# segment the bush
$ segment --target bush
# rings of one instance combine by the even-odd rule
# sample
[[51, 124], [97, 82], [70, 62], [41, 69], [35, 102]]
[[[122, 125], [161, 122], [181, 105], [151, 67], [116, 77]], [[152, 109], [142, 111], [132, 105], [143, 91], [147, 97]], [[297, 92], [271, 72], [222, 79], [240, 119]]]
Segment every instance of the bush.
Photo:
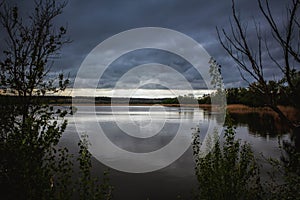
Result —
[[262, 189], [260, 181], [259, 168], [250, 146], [250, 145], [246, 143], [242, 144], [239, 140], [235, 140], [235, 130], [229, 121], [229, 123], [224, 134], [225, 143], [221, 144], [217, 137], [213, 150], [203, 157], [199, 149], [199, 135], [194, 136], [193, 149], [196, 165], [195, 169], [198, 182], [198, 192], [195, 196], [195, 199], [259, 199], [262, 193]]

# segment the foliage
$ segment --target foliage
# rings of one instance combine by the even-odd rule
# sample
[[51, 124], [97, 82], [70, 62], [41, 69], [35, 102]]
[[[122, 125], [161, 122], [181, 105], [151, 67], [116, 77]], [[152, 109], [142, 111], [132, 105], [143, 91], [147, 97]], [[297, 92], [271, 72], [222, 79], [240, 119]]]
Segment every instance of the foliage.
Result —
[[[6, 136], [2, 135], [0, 149], [1, 161], [0, 170], [1, 174], [0, 176], [1, 184], [0, 186], [3, 190], [2, 196], [6, 199], [72, 199], [78, 190], [80, 193], [80, 199], [111, 199], [112, 195], [112, 189], [109, 184], [108, 173], [106, 172], [101, 184], [99, 180], [92, 178], [90, 172], [92, 167], [91, 160], [91, 156], [87, 149], [88, 145], [85, 140], [79, 143], [80, 150], [78, 159], [79, 167], [79, 174], [78, 181], [74, 181], [74, 177], [78, 176], [74, 172], [74, 156], [69, 153], [67, 148], [58, 146], [57, 145], [62, 134], [66, 126], [66, 120], [55, 121], [56, 117], [63, 112], [53, 114], [50, 106], [50, 110], [39, 110], [39, 115], [40, 119], [26, 118], [26, 123], [19, 127], [14, 125]], [[0, 109], [7, 110], [9, 104], [0, 105]], [[1, 125], [5, 127], [5, 122], [1, 120]], [[11, 105], [15, 108], [16, 104]]]
[[201, 155], [200, 148], [201, 144], [198, 133], [195, 135], [193, 141], [193, 151], [196, 164], [195, 170], [198, 182], [198, 189], [194, 199], [268, 199], [272, 200], [283, 199], [289, 200], [299, 199], [300, 195], [299, 191], [300, 185], [300, 154], [293, 142], [289, 141], [280, 141], [279, 146], [281, 150], [282, 154], [280, 159], [270, 158], [266, 158], [267, 162], [273, 166], [272, 170], [268, 171], [268, 176], [265, 182], [261, 181], [261, 176], [260, 171], [263, 169], [257, 164], [257, 160], [252, 151], [250, 144], [245, 143], [243, 144], [238, 140], [235, 139], [235, 129], [232, 125], [231, 118], [227, 117], [227, 127], [224, 134], [224, 144], [215, 138], [216, 142], [212, 151], [205, 156]]
[[258, 165], [249, 144], [241, 144], [240, 140], [235, 140], [235, 130], [229, 121], [224, 137], [225, 141], [222, 145], [219, 140], [216, 140], [213, 150], [203, 157], [201, 155], [199, 148], [200, 141], [198, 135], [194, 136], [193, 149], [196, 166], [196, 174], [199, 186], [198, 185], [199, 190], [195, 197], [197, 199], [258, 199], [262, 191], [260, 182], [259, 169]]
[[81, 140], [78, 145], [80, 148], [79, 153], [80, 155], [77, 160], [79, 161], [80, 173], [79, 184], [78, 182], [79, 187], [78, 190], [80, 199], [87, 199], [91, 200], [95, 199], [100, 200], [108, 200], [112, 199], [112, 195], [113, 187], [109, 184], [108, 171], [104, 172], [104, 176], [101, 184], [98, 183], [101, 181], [96, 178], [93, 178], [91, 174], [92, 165], [91, 160], [91, 155], [88, 150], [89, 145], [87, 136], [83, 136]]
[[[249, 84], [249, 87], [229, 88], [225, 89], [227, 104], [242, 104], [247, 105], [253, 107], [264, 107], [268, 106], [269, 102], [269, 98], [265, 98], [265, 95], [262, 95], [259, 90], [260, 86], [257, 82]], [[274, 81], [272, 80], [267, 82], [267, 86], [269, 91], [272, 98], [273, 104], [280, 105], [289, 106], [300, 109], [298, 103], [292, 103], [297, 101], [295, 99], [291, 100], [294, 96], [289, 92], [290, 90], [289, 86], [284, 85], [284, 80]], [[216, 92], [209, 95], [205, 95], [197, 100], [201, 105], [206, 103], [210, 104], [210, 98], [216, 96]], [[298, 91], [300, 92], [300, 82], [298, 87], [299, 87]], [[300, 75], [300, 72], [296, 72], [299, 73]]]
[[226, 96], [223, 83], [223, 79], [221, 75], [221, 67], [212, 57], [209, 62], [210, 66], [209, 72], [210, 74], [211, 80], [211, 84], [215, 90], [210, 97], [211, 104], [215, 104], [224, 108], [225, 105], [224, 104], [226, 101]]
[[211, 99], [209, 94], [204, 94], [202, 97], [198, 98], [198, 103], [201, 104], [211, 104]]
[[[64, 111], [58, 113], [55, 111], [44, 107], [37, 112], [36, 111], [37, 118], [31, 115], [27, 116], [25, 121], [18, 126], [18, 120], [13, 122], [1, 120], [1, 125], [6, 128], [1, 129], [1, 185], [7, 195], [7, 199], [47, 199], [50, 195], [53, 182], [53, 176], [59, 176], [55, 174], [63, 173], [65, 177], [69, 175], [64, 172], [67, 163], [66, 158], [66, 149], [55, 149], [55, 147], [58, 143], [61, 136], [66, 127], [67, 122], [63, 120], [59, 122], [54, 120], [56, 117], [65, 115]], [[1, 109], [8, 110], [10, 104], [2, 104]], [[10, 107], [16, 108], [14, 104]], [[13, 116], [17, 119], [19, 116]], [[12, 127], [6, 127], [12, 125]]]
[[[60, 49], [70, 40], [66, 38], [66, 27], [62, 26], [60, 28], [56, 28], [53, 23], [54, 19], [61, 14], [63, 9], [66, 5], [66, 3], [58, 3], [53, 0], [48, 0], [44, 1], [36, 1], [35, 10], [24, 20], [17, 6], [11, 7], [4, 2], [3, 8], [0, 13], [0, 22], [7, 34], [7, 44], [3, 53], [5, 57], [3, 61], [0, 62], [1, 71], [0, 75], [1, 85], [5, 90], [7, 92], [15, 93], [21, 96], [43, 95], [48, 92], [56, 92], [68, 86], [69, 80], [64, 78], [64, 74], [60, 74], [52, 79], [49, 78], [49, 72], [53, 64], [53, 60], [57, 57]], [[54, 83], [56, 79], [58, 82]]]
[[54, 92], [64, 89], [68, 83], [68, 79], [64, 80], [63, 75], [59, 75], [57, 85], [53, 85], [54, 81], [46, 78], [49, 71], [49, 59], [53, 56], [57, 54], [59, 50], [67, 41], [63, 39], [66, 32], [64, 26], [57, 30], [53, 27], [53, 19], [61, 13], [65, 4], [58, 4], [54, 1], [49, 0], [44, 3], [41, 1], [36, 3], [35, 11], [25, 21], [22, 17], [17, 6], [11, 7], [4, 2], [1, 9], [0, 16], [0, 22], [7, 34], [7, 43], [3, 48], [4, 58], [0, 62], [1, 71], [0, 73], [1, 87], [5, 92], [18, 95], [13, 101], [6, 101], [10, 99], [1, 98], [1, 110], [4, 111], [1, 117], [1, 185], [5, 190], [6, 199], [44, 199], [52, 197], [53, 176], [60, 170], [65, 170], [65, 149], [58, 149], [57, 155], [58, 163], [56, 163], [54, 155], [56, 150], [54, 147], [58, 144], [60, 138], [66, 127], [67, 121], [63, 119], [67, 112], [39, 102], [38, 96], [43, 95], [49, 91]]
[[193, 104], [197, 102], [196, 98], [192, 95], [185, 95], [181, 96], [181, 95], [176, 98], [166, 98], [161, 101], [162, 104]]
[[250, 88], [228, 88], [227, 90], [226, 88], [227, 102], [229, 104], [242, 104], [250, 106], [258, 106], [262, 105], [260, 98], [256, 97], [258, 96], [254, 94]]
[[[79, 184], [74, 182], [73, 155], [69, 154], [68, 149], [58, 146], [61, 137], [67, 126], [66, 116], [70, 110], [64, 108], [54, 107], [42, 97], [47, 94], [64, 90], [70, 81], [64, 78], [63, 74], [57, 74], [57, 78], [51, 77], [49, 73], [56, 57], [59, 55], [59, 51], [63, 45], [70, 41], [65, 38], [66, 28], [62, 26], [57, 29], [54, 25], [54, 19], [62, 13], [65, 3], [58, 3], [54, 0], [35, 1], [35, 8], [32, 14], [25, 19], [21, 15], [17, 6], [11, 7], [5, 2], [1, 5], [0, 22], [7, 34], [7, 42], [4, 48], [4, 58], [0, 62], [0, 87], [6, 94], [15, 95], [7, 98], [0, 97], [0, 157], [0, 186], [3, 192], [1, 196], [5, 199], [72, 199], [76, 191], [90, 190], [94, 193], [89, 195], [90, 199], [111, 199], [111, 192], [106, 175], [102, 185], [89, 177], [89, 172], [91, 168], [91, 156], [88, 152], [86, 143], [80, 143], [79, 164], [82, 175]], [[80, 199], [87, 199], [83, 195]]]
[[293, 143], [286, 141], [282, 141], [279, 147], [282, 151], [282, 155], [280, 159], [269, 158], [268, 161], [273, 167], [273, 171], [269, 173], [270, 177], [270, 181], [266, 183], [267, 187], [268, 195], [267, 194], [268, 199], [276, 200], [279, 199], [289, 200], [292, 199], [299, 199], [300, 195], [300, 167], [299, 169], [300, 163], [300, 154], [297, 150]]
[[165, 104], [178, 104], [179, 102], [177, 98], [167, 98], [165, 99], [160, 103]]

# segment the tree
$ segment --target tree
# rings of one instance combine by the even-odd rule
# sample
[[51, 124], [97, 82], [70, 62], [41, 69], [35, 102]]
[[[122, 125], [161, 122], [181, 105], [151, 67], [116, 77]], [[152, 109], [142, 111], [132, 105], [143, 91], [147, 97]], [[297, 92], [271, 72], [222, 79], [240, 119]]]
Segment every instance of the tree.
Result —
[[63, 81], [63, 73], [58, 76], [60, 88], [53, 84], [55, 79], [49, 79], [47, 76], [53, 64], [53, 60], [58, 54], [62, 46], [71, 41], [65, 37], [66, 33], [66, 29], [63, 25], [57, 30], [53, 23], [54, 18], [61, 14], [66, 3], [58, 4], [52, 0], [48, 0], [44, 1], [36, 1], [35, 10], [29, 17], [29, 21], [23, 19], [19, 14], [18, 7], [11, 8], [4, 4], [0, 16], [0, 21], [8, 36], [6, 51], [3, 51], [5, 58], [1, 63], [1, 84], [12, 92], [24, 97], [36, 95], [43, 95], [47, 92], [56, 92], [60, 89], [64, 89], [68, 82], [68, 80]]
[[[56, 17], [61, 14], [63, 9], [67, 3], [58, 4], [53, 0], [48, 0], [44, 1], [36, 1], [35, 10], [29, 17], [24, 20], [20, 14], [17, 6], [11, 7], [4, 2], [0, 13], [0, 22], [7, 34], [6, 46], [3, 47], [4, 58], [0, 63], [1, 70], [0, 75], [1, 87], [6, 93], [15, 94], [18, 96], [22, 106], [22, 124], [24, 125], [27, 117], [35, 113], [27, 113], [35, 110], [30, 107], [34, 100], [39, 100], [35, 96], [40, 96], [50, 92], [54, 93], [64, 89], [68, 85], [69, 80], [64, 78], [63, 74], [59, 74], [58, 76], [51, 79], [48, 76], [55, 59], [59, 54], [59, 50], [70, 41], [66, 36], [66, 29], [63, 25], [58, 29], [54, 26], [53, 22]], [[39, 102], [35, 102], [35, 106]]]
[[51, 106], [42, 96], [64, 90], [70, 81], [64, 78], [63, 74], [58, 74], [53, 79], [49, 75], [55, 60], [58, 56], [61, 48], [70, 41], [66, 36], [66, 29], [63, 25], [57, 29], [54, 25], [54, 19], [61, 14], [66, 3], [58, 3], [54, 0], [35, 1], [35, 10], [26, 20], [20, 15], [18, 6], [11, 7], [5, 2], [1, 3], [0, 22], [7, 34], [6, 46], [2, 46], [4, 56], [0, 63], [0, 87], [7, 95], [0, 95], [0, 186], [3, 190], [2, 197], [6, 199], [71, 199], [75, 192], [80, 193], [80, 199], [111, 199], [112, 188], [108, 183], [109, 179], [105, 173], [102, 184], [91, 176], [91, 155], [88, 151], [88, 144], [86, 138], [78, 144], [80, 150], [77, 160], [79, 164], [79, 180], [74, 182], [73, 155], [69, 154], [67, 148], [58, 146], [59, 141], [68, 123], [64, 117], [68, 114], [68, 110]]
[[[69, 40], [66, 36], [66, 28], [63, 26], [56, 28], [53, 23], [54, 19], [60, 14], [67, 3], [57, 3], [53, 0], [48, 0], [44, 1], [36, 1], [34, 11], [29, 17], [24, 19], [21, 15], [17, 6], [11, 7], [5, 2], [1, 2], [0, 23], [5, 31], [7, 36], [6, 43], [3, 43], [3, 56], [0, 62], [0, 88], [7, 94], [13, 96], [1, 96], [1, 128], [0, 132], [1, 138], [1, 186], [5, 191], [4, 198], [11, 199], [38, 199], [51, 198], [54, 185], [60, 181], [63, 182], [70, 170], [70, 162], [67, 158], [67, 149], [56, 147], [62, 134], [66, 127], [67, 121], [63, 119], [67, 112], [55, 108], [41, 102], [39, 96], [43, 96], [50, 92], [54, 93], [65, 88], [68, 84], [70, 80], [64, 78], [63, 74], [58, 74], [58, 77], [50, 79], [49, 74], [55, 58], [59, 55], [59, 51]], [[56, 162], [55, 157], [57, 151], [59, 162]], [[64, 171], [66, 176], [57, 176]], [[58, 178], [54, 178], [55, 173]]]
[[[217, 29], [219, 40], [224, 49], [237, 64], [242, 78], [249, 83], [252, 88], [256, 91], [256, 94], [262, 97], [264, 105], [269, 107], [277, 113], [281, 119], [288, 123], [291, 127], [295, 127], [299, 126], [299, 122], [291, 122], [281, 111], [278, 107], [277, 91], [285, 94], [291, 105], [297, 108], [300, 108], [299, 97], [300, 85], [299, 72], [297, 72], [296, 68], [300, 63], [300, 56], [299, 51], [300, 41], [299, 39], [300, 25], [298, 17], [300, 1], [298, 0], [292, 0], [287, 3], [286, 17], [282, 17], [283, 22], [276, 21], [271, 9], [270, 2], [269, 0], [257, 0], [260, 13], [261, 13], [265, 20], [265, 22], [270, 28], [272, 38], [263, 35], [259, 23], [254, 20], [254, 25], [256, 36], [256, 42], [250, 41], [249, 36], [247, 33], [247, 27], [239, 16], [236, 10], [235, 1], [232, 0], [232, 12], [233, 18], [231, 22], [231, 29], [230, 33], [224, 29]], [[278, 81], [274, 80], [271, 84], [264, 74], [265, 67], [270, 65], [278, 68], [281, 72], [281, 80]], [[276, 48], [280, 50], [282, 56], [276, 56], [274, 52], [270, 50], [270, 45], [272, 44], [277, 46], [272, 49]], [[256, 83], [250, 84], [250, 80], [246, 78], [245, 74], [254, 79]], [[284, 26], [280, 26], [280, 23], [284, 23]], [[263, 55], [267, 54], [268, 59]], [[276, 91], [272, 90], [277, 87]]]

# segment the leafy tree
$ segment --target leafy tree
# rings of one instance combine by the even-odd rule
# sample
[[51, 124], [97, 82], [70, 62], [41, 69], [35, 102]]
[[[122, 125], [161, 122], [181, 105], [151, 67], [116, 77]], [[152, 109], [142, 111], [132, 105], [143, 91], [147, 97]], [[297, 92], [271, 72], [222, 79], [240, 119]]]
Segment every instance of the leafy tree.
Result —
[[48, 0], [46, 1], [37, 1], [34, 12], [27, 18], [23, 19], [17, 6], [11, 7], [5, 2], [2, 4], [0, 15], [0, 22], [7, 34], [7, 41], [3, 52], [4, 56], [0, 63], [1, 70], [0, 75], [1, 86], [7, 94], [17, 95], [17, 98], [2, 98], [1, 107], [1, 111], [4, 111], [1, 117], [1, 186], [5, 189], [8, 199], [44, 199], [51, 196], [52, 189], [54, 182], [54, 175], [57, 171], [55, 169], [59, 168], [63, 169], [66, 164], [65, 159], [66, 149], [58, 149], [58, 153], [60, 162], [56, 163], [53, 153], [58, 142], [67, 125], [67, 121], [63, 119], [67, 112], [60, 110], [39, 102], [39, 96], [44, 95], [48, 92], [56, 92], [65, 88], [70, 81], [64, 78], [62, 74], [58, 74], [58, 81], [55, 85], [54, 78], [49, 80], [49, 74], [53, 61], [54, 56], [58, 55], [60, 48], [70, 40], [65, 38], [66, 30], [63, 26], [58, 29], [54, 28], [53, 19], [63, 12], [62, 11], [66, 4], [65, 3], [59, 4], [54, 1]]
[[[1, 198], [8, 199], [69, 199], [73, 197], [76, 185], [73, 181], [73, 163], [72, 158], [67, 149], [57, 145], [68, 123], [64, 118], [68, 113], [68, 109], [63, 109], [51, 106], [42, 97], [47, 94], [64, 90], [70, 82], [62, 74], [58, 74], [54, 77], [50, 75], [51, 69], [62, 47], [71, 41], [66, 37], [66, 26], [56, 27], [54, 23], [55, 18], [62, 13], [66, 3], [58, 3], [54, 0], [35, 1], [35, 9], [26, 19], [21, 15], [17, 6], [10, 7], [6, 2], [1, 3], [0, 23], [6, 32], [7, 39], [6, 43], [2, 43], [4, 51], [0, 61], [0, 87], [8, 96], [1, 96], [0, 114], [0, 186], [3, 192]], [[79, 162], [80, 170], [84, 172], [82, 176], [87, 176], [91, 166], [91, 157], [87, 150], [87, 145], [80, 143]], [[78, 185], [79, 189], [83, 187], [94, 188], [100, 187], [95, 181], [89, 180]], [[95, 189], [89, 197], [93, 195], [99, 199], [110, 199], [110, 195], [99, 196], [100, 189]], [[110, 188], [106, 187], [100, 190], [105, 193]]]

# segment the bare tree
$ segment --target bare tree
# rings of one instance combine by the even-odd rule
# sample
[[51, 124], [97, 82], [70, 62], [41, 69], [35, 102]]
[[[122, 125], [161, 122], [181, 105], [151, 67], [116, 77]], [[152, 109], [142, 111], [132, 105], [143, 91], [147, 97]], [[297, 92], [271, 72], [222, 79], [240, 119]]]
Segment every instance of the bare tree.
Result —
[[[236, 11], [235, 0], [232, 0], [232, 13], [233, 17], [230, 23], [230, 31], [226, 31], [225, 29], [217, 29], [218, 37], [221, 44], [226, 51], [237, 64], [242, 78], [249, 83], [250, 87], [254, 88], [257, 93], [263, 96], [265, 106], [269, 107], [277, 113], [281, 119], [288, 123], [292, 127], [299, 126], [299, 122], [291, 122], [278, 107], [277, 97], [279, 93], [282, 93], [289, 98], [290, 104], [298, 108], [299, 108], [299, 102], [300, 76], [295, 67], [300, 65], [300, 56], [299, 52], [300, 48], [300, 23], [298, 18], [300, 2], [299, 0], [290, 0], [287, 6], [285, 17], [282, 17], [282, 21], [276, 21], [269, 3], [269, 0], [257, 0], [260, 13], [261, 13], [265, 20], [265, 23], [270, 27], [271, 37], [268, 37], [262, 33], [260, 24], [254, 19], [254, 25], [256, 42], [253, 43], [253, 39], [249, 40], [249, 34], [247, 34], [247, 24], [244, 24]], [[267, 79], [264, 73], [264, 69], [272, 64], [277, 67], [282, 73], [281, 81], [272, 80], [274, 84], [270, 84], [270, 80]], [[270, 48], [270, 44], [276, 44], [282, 55], [278, 58]], [[255, 79], [255, 83], [250, 83], [250, 80], [246, 78], [245, 74], [251, 79]]]

